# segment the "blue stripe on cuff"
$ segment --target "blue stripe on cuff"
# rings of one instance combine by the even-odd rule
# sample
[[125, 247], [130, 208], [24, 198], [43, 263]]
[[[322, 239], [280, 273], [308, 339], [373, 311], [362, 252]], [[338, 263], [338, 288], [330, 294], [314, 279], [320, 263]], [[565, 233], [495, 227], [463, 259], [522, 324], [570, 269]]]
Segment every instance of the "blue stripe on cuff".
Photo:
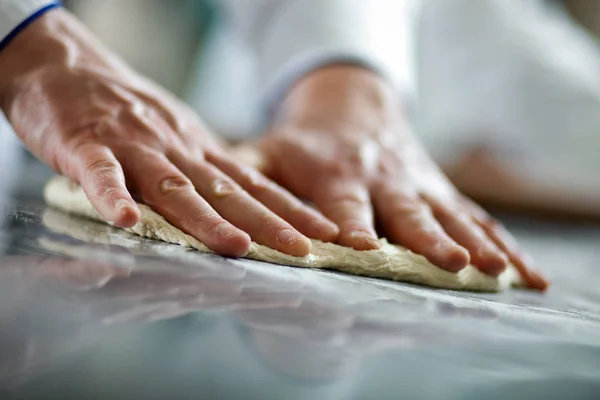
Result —
[[22, 22], [16, 27], [6, 36], [0, 42], [0, 51], [16, 36], [30, 24], [40, 17], [48, 11], [55, 8], [63, 6], [60, 1], [56, 1], [43, 7], [30, 16]]

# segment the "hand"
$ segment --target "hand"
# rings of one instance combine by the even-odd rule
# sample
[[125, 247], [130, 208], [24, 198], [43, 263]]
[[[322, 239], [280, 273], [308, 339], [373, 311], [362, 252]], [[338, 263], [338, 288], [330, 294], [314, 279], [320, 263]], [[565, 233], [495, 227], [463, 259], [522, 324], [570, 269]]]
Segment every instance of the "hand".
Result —
[[376, 220], [383, 234], [392, 241], [422, 255], [441, 268], [455, 272], [463, 268], [470, 262], [483, 272], [495, 276], [504, 271], [510, 261], [518, 268], [527, 285], [541, 289], [548, 285], [543, 278], [531, 270], [508, 233], [484, 211], [459, 193], [441, 172], [414, 138], [402, 115], [394, 92], [384, 80], [363, 68], [348, 66], [330, 66], [311, 73], [293, 87], [282, 107], [280, 117], [260, 145], [266, 158], [260, 162], [265, 173], [302, 198], [312, 201], [324, 214], [340, 227], [339, 243], [362, 251], [380, 248], [375, 225]]
[[228, 158], [215, 138], [187, 106], [151, 82], [141, 77], [105, 48], [74, 18], [64, 10], [55, 10], [48, 13], [19, 34], [0, 54], [0, 100], [3, 110], [19, 136], [30, 150], [57, 171], [80, 183], [94, 206], [103, 217], [121, 227], [131, 227], [140, 219], [140, 213], [129, 190], [175, 225], [203, 242], [213, 250], [224, 255], [241, 256], [247, 252], [251, 239], [291, 255], [302, 256], [310, 253], [311, 243], [303, 234], [326, 241], [334, 239], [338, 232], [335, 225], [257, 172]]

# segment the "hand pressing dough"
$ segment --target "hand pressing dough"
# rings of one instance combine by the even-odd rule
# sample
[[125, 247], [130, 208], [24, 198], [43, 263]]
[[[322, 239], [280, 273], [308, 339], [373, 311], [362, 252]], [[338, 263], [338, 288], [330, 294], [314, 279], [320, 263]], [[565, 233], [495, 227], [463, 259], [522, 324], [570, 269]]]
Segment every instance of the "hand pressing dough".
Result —
[[[313, 252], [305, 257], [293, 257], [254, 242], [245, 258], [284, 265], [338, 270], [346, 273], [421, 284], [441, 288], [481, 291], [499, 291], [521, 283], [517, 271], [511, 265], [500, 277], [493, 277], [482, 273], [474, 267], [470, 265], [456, 274], [438, 268], [422, 256], [416, 254], [400, 246], [389, 244], [385, 239], [381, 239], [383, 246], [381, 250], [360, 251], [334, 244], [313, 240]], [[44, 195], [46, 201], [49, 205], [70, 213], [102, 222], [106, 222], [93, 207], [80, 187], [64, 177], [56, 176], [46, 185]], [[193, 248], [203, 252], [212, 252], [209, 248], [191, 236], [174, 227], [161, 216], [144, 204], [138, 204], [141, 211], [141, 220], [133, 227], [125, 230], [141, 236]]]

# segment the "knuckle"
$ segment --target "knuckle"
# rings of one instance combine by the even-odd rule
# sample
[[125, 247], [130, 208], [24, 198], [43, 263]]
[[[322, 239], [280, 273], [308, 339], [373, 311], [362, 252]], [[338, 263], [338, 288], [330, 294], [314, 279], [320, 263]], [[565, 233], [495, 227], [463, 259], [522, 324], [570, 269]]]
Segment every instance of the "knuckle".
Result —
[[167, 195], [175, 192], [190, 191], [195, 189], [189, 179], [181, 175], [172, 175], [161, 179], [158, 184], [159, 193], [163, 195]]
[[211, 184], [211, 189], [212, 193], [218, 197], [229, 197], [239, 192], [239, 186], [232, 181], [228, 179], [220, 178], [216, 178]]
[[279, 217], [275, 215], [268, 213], [255, 213], [254, 217], [256, 221], [256, 225], [260, 227], [263, 232], [269, 232], [270, 235], [275, 235], [282, 229], [287, 228], [291, 228], [291, 226]]
[[117, 188], [113, 186], [109, 185], [100, 185], [97, 191], [98, 195], [104, 198], [107, 197], [112, 197], [116, 195], [120, 194], [120, 190]]
[[409, 217], [416, 218], [422, 218], [423, 212], [417, 204], [412, 202], [404, 202], [401, 201], [397, 202], [393, 202], [388, 205], [389, 209], [389, 214], [393, 216], [409, 218]]
[[262, 218], [258, 218], [264, 228], [264, 232], [269, 232], [270, 237], [276, 237], [281, 230], [286, 229], [290, 229], [294, 231], [296, 230], [293, 227], [277, 217], [266, 217]]
[[427, 238], [437, 241], [441, 239], [441, 230], [438, 225], [434, 224], [429, 221], [424, 220], [420, 218], [416, 218], [411, 221], [414, 227], [415, 234]]
[[503, 226], [501, 222], [493, 217], [490, 216], [486, 214], [486, 216], [484, 217], [482, 222], [491, 229], [496, 230], [503, 229]]
[[367, 203], [368, 199], [356, 193], [346, 194], [339, 196], [334, 197], [331, 201], [332, 206], [336, 208], [345, 208], [360, 207]]
[[465, 226], [474, 226], [471, 216], [468, 214], [459, 210], [451, 209], [447, 209], [442, 215], [447, 217], [451, 217], [453, 222], [458, 225]]
[[112, 160], [106, 159], [100, 159], [87, 164], [87, 170], [93, 173], [112, 172], [119, 167], [116, 162]]
[[224, 224], [226, 222], [222, 218], [215, 214], [207, 211], [203, 211], [198, 213], [193, 219], [193, 223], [198, 226], [202, 229], [206, 231], [215, 233], [220, 225]]
[[248, 192], [254, 195], [263, 193], [271, 189], [270, 183], [257, 171], [253, 169], [247, 168], [243, 168], [241, 172], [241, 176], [244, 183], [244, 186]]

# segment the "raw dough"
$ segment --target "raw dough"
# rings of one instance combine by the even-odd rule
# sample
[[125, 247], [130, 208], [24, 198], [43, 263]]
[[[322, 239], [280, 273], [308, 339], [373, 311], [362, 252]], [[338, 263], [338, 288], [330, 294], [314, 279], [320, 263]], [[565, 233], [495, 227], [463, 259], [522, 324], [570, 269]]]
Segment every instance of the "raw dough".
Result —
[[[483, 274], [470, 265], [457, 273], [448, 272], [435, 266], [422, 256], [413, 253], [399, 246], [389, 244], [386, 240], [382, 238], [383, 248], [379, 250], [367, 251], [360, 251], [330, 243], [313, 240], [313, 252], [306, 257], [294, 257], [253, 242], [246, 258], [269, 262], [277, 264], [314, 268], [333, 269], [347, 273], [422, 284], [442, 288], [482, 291], [499, 291], [521, 283], [516, 270], [511, 266], [497, 278]], [[50, 205], [64, 211], [96, 220], [106, 222], [95, 210], [81, 188], [64, 177], [56, 176], [46, 185], [44, 195], [46, 202]], [[144, 204], [139, 204], [142, 219], [133, 227], [125, 230], [141, 236], [189, 247], [205, 252], [211, 252], [204, 244], [171, 225], [161, 216]]]

